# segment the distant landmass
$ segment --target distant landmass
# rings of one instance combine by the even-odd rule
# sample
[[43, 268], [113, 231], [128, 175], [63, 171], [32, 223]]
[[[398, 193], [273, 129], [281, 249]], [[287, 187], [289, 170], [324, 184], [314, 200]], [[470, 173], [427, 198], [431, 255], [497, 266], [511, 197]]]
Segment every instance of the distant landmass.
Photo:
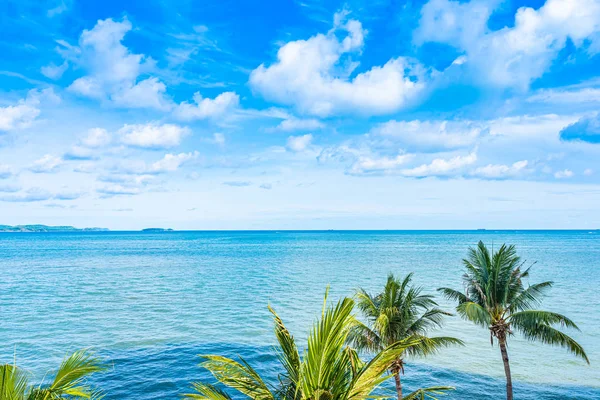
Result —
[[170, 228], [167, 229], [165, 228], [146, 228], [141, 230], [143, 231], [141, 232], [170, 232], [174, 230]]
[[72, 226], [51, 226], [36, 224], [32, 225], [18, 225], [14, 226], [6, 225], [0, 225], [0, 232], [69, 232], [92, 231], [110, 231], [106, 228], [90, 227], [92, 228], [76, 228]]

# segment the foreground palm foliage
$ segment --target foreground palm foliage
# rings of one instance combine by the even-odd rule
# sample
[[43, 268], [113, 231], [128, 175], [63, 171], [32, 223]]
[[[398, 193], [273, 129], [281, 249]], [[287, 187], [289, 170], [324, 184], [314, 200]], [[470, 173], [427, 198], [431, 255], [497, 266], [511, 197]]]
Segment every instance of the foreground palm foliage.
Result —
[[374, 296], [361, 289], [356, 294], [358, 306], [367, 322], [356, 321], [349, 335], [350, 343], [357, 349], [375, 353], [382, 351], [388, 346], [403, 341], [407, 344], [404, 350], [387, 366], [394, 377], [398, 400], [403, 398], [401, 376], [404, 372], [406, 356], [413, 357], [424, 356], [436, 352], [441, 348], [452, 345], [462, 345], [463, 341], [450, 337], [427, 337], [427, 333], [430, 329], [441, 327], [444, 316], [452, 315], [440, 309], [431, 295], [422, 294], [422, 289], [411, 285], [412, 274], [407, 275], [403, 280], [397, 279], [390, 273], [383, 291]]
[[476, 248], [470, 249], [468, 256], [463, 262], [466, 269], [463, 279], [467, 293], [448, 288], [439, 289], [447, 298], [458, 301], [457, 311], [462, 317], [490, 330], [492, 345], [495, 337], [498, 341], [505, 370], [507, 399], [513, 400], [513, 392], [509, 360], [507, 350], [507, 339], [515, 331], [520, 332], [527, 339], [564, 347], [590, 364], [588, 358], [581, 345], [564, 333], [556, 329], [556, 325], [578, 329], [575, 323], [565, 316], [552, 312], [538, 310], [534, 308], [539, 305], [544, 293], [552, 286], [553, 282], [544, 282], [525, 287], [522, 279], [529, 277], [529, 268], [522, 270], [523, 265], [513, 246], [502, 245], [496, 252], [490, 250], [480, 241]]
[[[363, 362], [358, 356], [356, 351], [345, 345], [354, 321], [353, 315], [354, 301], [345, 297], [334, 306], [324, 307], [320, 320], [315, 323], [309, 335], [306, 351], [301, 358], [294, 339], [276, 313], [270, 309], [274, 316], [275, 332], [278, 342], [277, 354], [283, 368], [279, 376], [279, 382], [274, 385], [268, 383], [247, 363], [241, 358], [239, 362], [225, 357], [213, 355], [203, 356], [205, 361], [200, 365], [209, 370], [219, 383], [251, 399], [263, 400], [278, 399], [294, 400], [309, 399], [358, 399], [365, 399], [373, 397], [373, 392], [390, 376], [387, 372], [390, 365], [396, 359], [407, 349], [418, 345], [422, 340], [414, 337], [384, 346], [369, 362]], [[189, 398], [221, 400], [232, 399], [228, 393], [213, 385], [201, 382], [192, 384], [197, 393], [185, 395]], [[404, 399], [424, 399], [451, 389], [447, 387], [436, 387], [414, 391]], [[377, 395], [378, 399], [388, 397], [384, 395]]]
[[46, 400], [69, 399], [101, 399], [101, 393], [86, 383], [87, 378], [94, 373], [103, 371], [105, 368], [101, 360], [88, 351], [84, 350], [75, 352], [64, 359], [51, 384], [29, 385], [27, 374], [16, 366], [7, 364], [0, 366], [0, 400]]

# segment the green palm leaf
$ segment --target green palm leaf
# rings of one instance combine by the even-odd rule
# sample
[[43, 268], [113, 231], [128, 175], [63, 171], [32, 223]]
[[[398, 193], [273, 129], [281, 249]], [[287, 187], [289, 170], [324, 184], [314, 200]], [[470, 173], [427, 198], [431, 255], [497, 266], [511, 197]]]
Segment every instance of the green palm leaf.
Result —
[[28, 386], [28, 380], [26, 375], [21, 370], [14, 366], [8, 364], [0, 366], [0, 399], [5, 400], [21, 400], [25, 398]]
[[403, 397], [403, 400], [419, 400], [432, 399], [434, 400], [438, 398], [433, 395], [446, 395], [448, 391], [455, 390], [455, 388], [448, 386], [435, 386], [431, 387], [419, 389]]

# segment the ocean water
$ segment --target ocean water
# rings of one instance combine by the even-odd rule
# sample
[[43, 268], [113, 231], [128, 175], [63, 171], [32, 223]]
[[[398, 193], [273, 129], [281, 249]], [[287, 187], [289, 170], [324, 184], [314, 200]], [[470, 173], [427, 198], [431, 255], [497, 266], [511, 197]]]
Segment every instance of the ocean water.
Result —
[[[0, 233], [0, 362], [11, 362], [16, 356], [17, 364], [31, 372], [33, 379], [41, 379], [46, 371], [57, 366], [66, 352], [81, 348], [93, 348], [111, 363], [110, 371], [95, 378], [108, 399], [170, 399], [189, 391], [190, 382], [210, 378], [198, 366], [200, 353], [241, 355], [269, 379], [274, 379], [279, 368], [271, 347], [274, 343], [268, 304], [275, 308], [301, 345], [309, 328], [320, 312], [325, 288], [329, 283], [331, 301], [350, 294], [360, 286], [372, 291], [380, 290], [389, 272], [401, 275], [414, 271], [414, 282], [433, 292], [439, 286], [461, 287], [461, 257], [480, 239], [495, 247], [504, 242], [515, 244], [523, 258], [533, 263], [531, 283], [554, 279], [555, 285], [542, 307], [566, 314], [577, 322], [582, 332], [568, 331], [584, 346], [592, 363], [591, 367], [562, 349], [524, 341], [517, 336], [510, 339], [509, 349], [516, 399], [600, 399], [600, 231], [468, 231], [284, 232], [179, 232], [157, 233], [125, 232], [87, 233]], [[450, 385], [458, 388], [445, 399], [501, 399], [504, 386], [502, 365], [498, 348], [490, 345], [488, 331], [451, 316], [442, 331], [434, 333], [460, 337], [468, 346], [448, 349], [434, 357], [409, 361], [404, 379], [408, 390], [421, 386]], [[453, 305], [440, 298], [439, 303], [450, 311]]]

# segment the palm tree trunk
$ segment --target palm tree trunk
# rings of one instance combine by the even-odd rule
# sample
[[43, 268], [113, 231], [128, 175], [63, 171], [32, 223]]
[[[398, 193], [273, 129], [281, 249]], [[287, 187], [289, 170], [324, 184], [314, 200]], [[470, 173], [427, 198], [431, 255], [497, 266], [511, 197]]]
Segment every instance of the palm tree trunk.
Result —
[[395, 372], [394, 375], [395, 382], [398, 400], [402, 400], [403, 396], [402, 389], [402, 385], [399, 372]]
[[506, 347], [506, 343], [505, 339], [503, 340], [499, 340], [499, 344], [503, 361], [506, 378], [506, 396], [507, 400], [513, 400], [513, 391], [509, 359]]

